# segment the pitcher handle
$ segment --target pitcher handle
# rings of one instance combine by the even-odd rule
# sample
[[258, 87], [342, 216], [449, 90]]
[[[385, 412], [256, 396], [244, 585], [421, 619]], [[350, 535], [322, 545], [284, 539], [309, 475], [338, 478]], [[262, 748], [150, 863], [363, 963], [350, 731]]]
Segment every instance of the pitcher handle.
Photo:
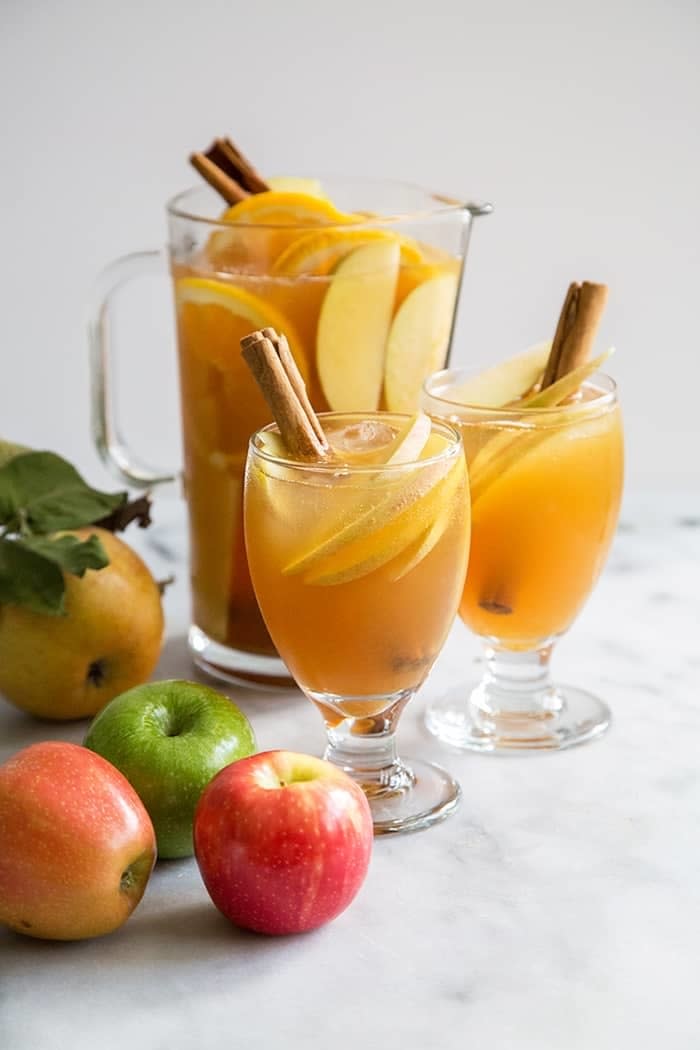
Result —
[[133, 253], [113, 261], [101, 273], [96, 282], [88, 313], [88, 335], [90, 358], [92, 435], [101, 459], [116, 478], [131, 487], [145, 489], [174, 482], [179, 479], [179, 471], [154, 467], [139, 459], [130, 449], [122, 437], [117, 416], [113, 377], [113, 357], [110, 328], [110, 314], [113, 308], [112, 297], [120, 288], [136, 279], [156, 273], [163, 274], [167, 272], [167, 257], [164, 250], [152, 250]]

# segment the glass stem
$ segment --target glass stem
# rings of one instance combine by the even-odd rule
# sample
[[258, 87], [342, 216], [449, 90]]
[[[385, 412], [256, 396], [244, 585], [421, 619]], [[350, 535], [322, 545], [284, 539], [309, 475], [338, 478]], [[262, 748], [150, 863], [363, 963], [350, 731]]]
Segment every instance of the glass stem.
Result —
[[373, 735], [355, 735], [348, 723], [356, 720], [347, 719], [336, 726], [327, 728], [328, 742], [325, 758], [337, 765], [350, 775], [363, 779], [381, 780], [382, 776], [396, 764], [397, 758], [396, 737], [394, 731]]
[[404, 789], [411, 784], [412, 776], [398, 757], [396, 741], [396, 728], [401, 712], [413, 693], [412, 689], [393, 697], [393, 703], [377, 715], [359, 716], [347, 716], [339, 720], [326, 718], [328, 744], [324, 757], [336, 765], [358, 782], [369, 797]]
[[481, 682], [472, 695], [471, 702], [474, 715], [482, 719], [497, 719], [501, 718], [530, 720], [551, 718], [560, 712], [563, 703], [552, 682], [550, 673], [551, 641], [537, 649], [524, 652], [509, 651], [490, 645], [485, 646], [486, 670]]

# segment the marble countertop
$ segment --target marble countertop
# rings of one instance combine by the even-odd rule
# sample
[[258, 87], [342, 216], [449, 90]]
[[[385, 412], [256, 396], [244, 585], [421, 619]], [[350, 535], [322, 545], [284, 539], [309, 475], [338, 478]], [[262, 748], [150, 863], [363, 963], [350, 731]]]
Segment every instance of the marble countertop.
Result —
[[[457, 814], [429, 831], [377, 840], [368, 879], [354, 904], [332, 924], [304, 936], [272, 940], [235, 930], [211, 905], [193, 860], [160, 863], [139, 908], [120, 932], [96, 941], [67, 944], [38, 942], [0, 931], [0, 1046], [5, 1050], [208, 1050], [220, 1047], [351, 1050], [487, 1047], [491, 1050], [695, 1050], [700, 1044], [697, 986], [700, 945], [700, 517], [689, 496], [651, 511], [653, 504], [626, 512], [603, 578], [576, 625], [554, 656], [554, 674], [604, 695], [613, 709], [613, 728], [603, 739], [565, 753], [503, 758], [455, 753], [437, 744], [421, 726], [427, 697], [473, 671], [479, 648], [458, 624], [427, 685], [404, 713], [399, 733], [403, 752], [439, 760], [460, 779], [465, 797]], [[324, 734], [316, 710], [299, 695], [230, 691], [253, 721], [260, 746], [321, 752]], [[80, 741], [86, 726], [37, 724], [0, 700], [0, 758], [46, 736]], [[185, 572], [167, 595], [169, 634], [158, 676], [193, 676], [184, 645], [187, 612]], [[146, 553], [153, 568], [160, 569], [154, 533]]]

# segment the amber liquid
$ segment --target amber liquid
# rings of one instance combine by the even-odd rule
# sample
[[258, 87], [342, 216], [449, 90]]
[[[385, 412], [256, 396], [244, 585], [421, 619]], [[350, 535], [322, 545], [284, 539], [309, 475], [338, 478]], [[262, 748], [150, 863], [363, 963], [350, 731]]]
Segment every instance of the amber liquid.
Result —
[[246, 502], [246, 529], [252, 574], [269, 629], [286, 664], [301, 687], [329, 700], [319, 704], [327, 721], [378, 714], [397, 693], [420, 686], [447, 637], [461, 594], [469, 544], [469, 511], [466, 476], [461, 454], [454, 463], [458, 472], [457, 484], [427, 512], [446, 523], [438, 541], [414, 564], [411, 559], [417, 543], [402, 544], [402, 530], [412, 529], [420, 510], [411, 477], [402, 497], [403, 512], [383, 525], [380, 513], [373, 515], [367, 535], [356, 536], [346, 547], [369, 561], [387, 551], [397, 552], [387, 561], [353, 579], [354, 561], [341, 550], [311, 565], [307, 573], [288, 570], [321, 539], [360, 519], [378, 501], [384, 482], [376, 476], [348, 487], [321, 480], [289, 480], [267, 473], [264, 464], [253, 463], [249, 469]]
[[[496, 640], [502, 647], [525, 650], [565, 631], [579, 612], [602, 570], [617, 522], [623, 479], [623, 438], [619, 407], [612, 403], [597, 410], [592, 400], [589, 412], [584, 401], [573, 414], [543, 413], [533, 429], [510, 428], [479, 420], [459, 423], [473, 482], [472, 503], [472, 544], [466, 583], [460, 607], [460, 617], [476, 634]], [[584, 396], [593, 400], [597, 392], [589, 389]]]
[[[282, 329], [293, 333], [292, 347], [316, 408], [321, 412], [329, 407], [321, 389], [316, 366], [316, 333], [319, 311], [333, 276], [271, 277], [253, 273], [234, 275], [213, 271], [205, 259], [199, 267], [174, 266], [185, 465], [184, 480], [189, 510], [193, 622], [215, 642], [254, 654], [275, 655], [275, 650], [258, 607], [250, 578], [243, 532], [243, 476], [249, 436], [270, 420], [270, 413], [238, 350], [239, 339], [261, 325], [256, 320], [237, 316], [212, 304], [186, 302], [180, 292], [182, 280], [199, 276], [224, 288], [233, 287], [271, 306], [283, 320]], [[436, 264], [401, 266], [396, 295], [396, 308], [412, 288], [436, 274]], [[446, 272], [459, 272], [460, 260], [448, 257], [444, 263]]]

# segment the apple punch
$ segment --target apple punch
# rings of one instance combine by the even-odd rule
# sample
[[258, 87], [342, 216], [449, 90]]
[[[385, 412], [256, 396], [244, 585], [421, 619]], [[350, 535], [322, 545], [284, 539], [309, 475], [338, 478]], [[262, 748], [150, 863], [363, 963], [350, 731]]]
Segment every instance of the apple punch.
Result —
[[579, 688], [553, 684], [549, 669], [552, 646], [570, 627], [592, 591], [604, 565], [616, 527], [623, 484], [623, 430], [616, 385], [598, 369], [609, 354], [587, 360], [606, 293], [605, 286], [585, 284], [571, 286], [554, 343], [536, 347], [476, 376], [460, 370], [442, 370], [425, 382], [424, 410], [453, 423], [461, 432], [469, 467], [472, 532], [470, 561], [459, 611], [462, 620], [484, 643], [486, 670], [476, 687], [460, 685], [429, 706], [426, 724], [440, 739], [452, 745], [482, 751], [560, 749], [599, 736], [609, 725], [610, 711], [601, 700]]
[[[446, 772], [426, 762], [398, 758], [395, 733], [400, 714], [425, 679], [447, 637], [461, 597], [469, 547], [469, 506], [466, 467], [459, 433], [448, 424], [431, 420], [427, 415], [380, 412], [312, 414], [315, 426], [301, 443], [290, 424], [292, 413], [275, 405], [275, 393], [270, 400], [277, 422], [258, 431], [250, 441], [245, 480], [245, 530], [252, 581], [270, 636], [297, 683], [323, 716], [329, 741], [325, 756], [358, 781], [368, 796], [376, 833], [423, 827], [448, 814], [458, 802], [459, 788]], [[254, 349], [273, 357], [273, 338], [265, 338]]]

